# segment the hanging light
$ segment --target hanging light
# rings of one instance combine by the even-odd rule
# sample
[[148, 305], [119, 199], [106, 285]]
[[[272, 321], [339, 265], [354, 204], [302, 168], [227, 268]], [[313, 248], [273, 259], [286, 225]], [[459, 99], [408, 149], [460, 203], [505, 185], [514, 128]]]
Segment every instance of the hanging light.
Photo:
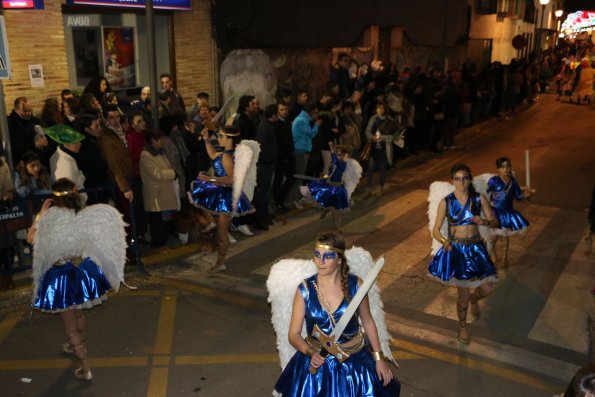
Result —
[[558, 18], [562, 17], [564, 11], [560, 9], [558, 10], [556, 10], [555, 13], [556, 18]]
[[545, 6], [549, 4], [550, 0], [539, 0], [540, 4], [543, 6]]

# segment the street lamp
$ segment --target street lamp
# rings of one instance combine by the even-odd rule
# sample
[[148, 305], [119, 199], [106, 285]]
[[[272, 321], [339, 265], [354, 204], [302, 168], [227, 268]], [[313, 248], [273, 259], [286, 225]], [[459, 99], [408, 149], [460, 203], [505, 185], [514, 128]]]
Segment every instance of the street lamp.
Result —
[[[543, 22], [546, 4], [547, 6], [551, 0], [539, 0], [542, 9], [541, 12], [541, 19], [539, 35], [539, 40], [537, 44], [538, 45], [537, 52], [539, 55], [541, 52], [541, 45], [543, 29]], [[536, 37], [537, 39], [537, 34]]]

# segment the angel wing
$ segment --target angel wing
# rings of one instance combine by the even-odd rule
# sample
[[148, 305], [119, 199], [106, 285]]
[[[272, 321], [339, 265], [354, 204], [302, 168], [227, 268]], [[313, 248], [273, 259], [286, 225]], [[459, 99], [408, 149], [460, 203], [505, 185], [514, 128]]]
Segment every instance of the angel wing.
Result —
[[60, 257], [76, 256], [81, 254], [82, 250], [77, 240], [75, 233], [71, 233], [71, 225], [75, 223], [76, 215], [74, 211], [65, 208], [55, 207], [50, 207], [39, 220], [36, 225], [37, 232], [36, 232], [33, 243], [32, 274], [34, 288], [32, 298], [34, 302], [38, 293], [38, 289], [41, 278], [53, 265]]
[[[434, 255], [442, 245], [439, 241], [434, 238], [432, 234], [436, 220], [438, 205], [446, 196], [454, 191], [454, 187], [450, 182], [436, 181], [430, 184], [428, 200], [429, 205], [428, 206], [429, 230], [432, 237], [431, 254]], [[448, 226], [447, 222], [444, 222], [441, 228], [442, 235], [448, 236]]]
[[346, 168], [343, 174], [344, 185], [348, 195], [348, 199], [350, 199], [354, 190], [357, 186], [362, 175], [363, 170], [360, 164], [356, 160], [352, 159], [346, 159]]
[[[376, 324], [379, 339], [384, 356], [398, 366], [392, 354], [390, 347], [390, 342], [392, 338], [388, 331], [385, 319], [385, 315], [379, 289], [376, 282], [375, 282], [368, 292], [369, 303], [371, 314]], [[365, 278], [367, 274], [374, 265], [374, 261], [370, 253], [362, 248], [354, 247], [346, 251], [345, 253], [350, 269], [349, 271], [361, 279]], [[383, 256], [377, 261], [384, 261]]]
[[60, 258], [77, 256], [90, 257], [102, 270], [114, 290], [118, 291], [120, 283], [124, 278], [124, 268], [126, 257], [126, 237], [124, 229], [125, 224], [120, 213], [114, 208], [104, 204], [96, 204], [88, 207], [76, 213], [70, 209], [55, 207], [50, 208], [38, 221], [36, 234], [34, 240], [32, 275], [34, 286], [33, 300], [37, 295], [39, 283], [44, 273]]
[[[279, 353], [281, 368], [285, 367], [295, 352], [295, 349], [290, 344], [288, 340], [288, 333], [292, 312], [293, 300], [298, 286], [302, 281], [316, 273], [316, 267], [312, 260], [288, 259], [283, 259], [273, 265], [269, 274], [266, 284], [269, 295], [268, 300], [271, 304], [273, 327], [276, 333], [277, 339], [277, 346]], [[305, 322], [302, 331], [302, 336], [306, 337]]]
[[[273, 265], [266, 283], [269, 294], [268, 300], [271, 304], [273, 326], [276, 332], [281, 368], [285, 367], [295, 352], [294, 348], [289, 344], [288, 337], [289, 325], [291, 318], [293, 299], [298, 285], [305, 279], [316, 273], [316, 267], [312, 260], [284, 259]], [[383, 353], [389, 360], [394, 361], [390, 348], [390, 335], [387, 330], [379, 288], [375, 283], [368, 293], [371, 313], [376, 323]], [[374, 264], [371, 254], [362, 248], [354, 247], [345, 252], [352, 273], [363, 279]], [[302, 336], [306, 336], [305, 324], [302, 330]]]
[[122, 218], [122, 214], [115, 208], [105, 204], [97, 204], [85, 208], [77, 214], [79, 220], [78, 224], [86, 242], [84, 246], [83, 255], [91, 258], [101, 269], [115, 291], [119, 290], [120, 283], [124, 281], [124, 270], [126, 259], [126, 250], [127, 246], [125, 228], [126, 225]]
[[[473, 184], [476, 192], [483, 194], [487, 196], [488, 183], [491, 178], [495, 176], [495, 174], [489, 173], [485, 173], [477, 176], [473, 178]], [[492, 249], [491, 248], [492, 240], [492, 233], [489, 227], [483, 226], [479, 226], [479, 230], [480, 234], [484, 241], [487, 245], [488, 250]], [[485, 218], [485, 211], [482, 209], [484, 216]], [[488, 196], [488, 202], [490, 199]]]
[[487, 191], [488, 183], [491, 178], [495, 176], [495, 174], [489, 173], [485, 173], [477, 176], [473, 178], [473, 184], [476, 191], [476, 192], [481, 193], [487, 195]]
[[260, 146], [258, 142], [251, 140], [242, 140], [236, 147], [234, 158], [234, 176], [232, 200], [232, 205], [234, 209], [237, 209], [237, 205], [242, 192], [244, 192], [249, 199], [252, 200], [255, 186], [256, 186], [256, 163], [258, 159], [260, 151]]

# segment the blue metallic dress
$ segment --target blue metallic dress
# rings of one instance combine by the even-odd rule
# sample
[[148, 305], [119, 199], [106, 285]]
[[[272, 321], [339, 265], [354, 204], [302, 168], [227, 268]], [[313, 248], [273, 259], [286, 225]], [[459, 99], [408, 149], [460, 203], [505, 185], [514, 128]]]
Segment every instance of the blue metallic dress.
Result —
[[332, 152], [332, 161], [329, 172], [329, 177], [314, 181], [308, 184], [308, 190], [312, 198], [316, 203], [325, 208], [330, 207], [340, 210], [349, 210], [349, 200], [347, 192], [343, 184], [342, 178], [348, 164], [344, 160], [339, 160], [336, 154]]
[[[498, 281], [497, 272], [491, 260], [480, 235], [470, 238], [464, 238], [450, 237], [452, 249], [450, 251], [440, 248], [431, 261], [428, 267], [429, 274], [444, 284], [460, 287], [472, 288], [484, 283]], [[453, 192], [445, 198], [446, 206], [446, 216], [450, 227], [469, 225], [473, 225], [472, 218], [481, 214], [481, 199], [479, 194], [470, 197], [464, 205], [459, 202]]]
[[78, 257], [58, 261], [43, 275], [39, 285], [39, 290], [32, 307], [45, 312], [58, 312], [70, 309], [87, 309], [107, 299], [106, 294], [112, 287], [103, 272], [94, 261], [89, 258]]
[[524, 232], [529, 225], [529, 223], [519, 212], [514, 209], [513, 205], [514, 199], [523, 200], [523, 193], [516, 179], [512, 175], [510, 180], [507, 184], [498, 176], [494, 176], [489, 181], [487, 191], [489, 199], [499, 223], [499, 228], [492, 230], [493, 234], [507, 236]]
[[[237, 209], [233, 209], [233, 187], [220, 185], [207, 181], [203, 181], [196, 179], [191, 185], [190, 199], [192, 204], [210, 213], [216, 214], [223, 213], [232, 213], [236, 216], [242, 216], [254, 212], [255, 210], [247, 196], [242, 192], [237, 205]], [[217, 156], [213, 161], [214, 173], [216, 177], [222, 177], [227, 176], [222, 159], [223, 154], [226, 153], [233, 156], [233, 151], [227, 151]]]
[[[274, 395], [286, 397], [345, 397], [400, 396], [400, 383], [394, 378], [385, 388], [376, 373], [376, 364], [368, 348], [364, 346], [359, 351], [352, 353], [348, 359], [341, 363], [333, 356], [329, 355], [324, 363], [314, 375], [309, 372], [310, 358], [301, 352], [297, 351], [285, 368], [275, 386]], [[336, 310], [331, 314], [324, 308], [317, 290], [317, 274], [301, 282], [299, 288], [305, 303], [305, 318], [308, 335], [311, 335], [315, 324], [327, 335], [331, 333], [335, 325], [348, 307], [348, 301], [344, 299]], [[360, 326], [356, 315], [354, 316], [339, 339], [338, 343], [345, 343], [361, 335]], [[348, 288], [350, 293], [353, 297], [358, 290], [357, 278], [352, 275], [348, 276]]]

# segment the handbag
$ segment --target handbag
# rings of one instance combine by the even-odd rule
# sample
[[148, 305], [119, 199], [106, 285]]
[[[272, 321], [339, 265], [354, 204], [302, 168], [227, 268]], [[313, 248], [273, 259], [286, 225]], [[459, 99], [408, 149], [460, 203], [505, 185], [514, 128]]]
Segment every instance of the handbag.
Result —
[[393, 139], [393, 143], [398, 147], [402, 149], [404, 148], [405, 144], [404, 133], [405, 135], [406, 129], [403, 129], [401, 132], [396, 135]]

